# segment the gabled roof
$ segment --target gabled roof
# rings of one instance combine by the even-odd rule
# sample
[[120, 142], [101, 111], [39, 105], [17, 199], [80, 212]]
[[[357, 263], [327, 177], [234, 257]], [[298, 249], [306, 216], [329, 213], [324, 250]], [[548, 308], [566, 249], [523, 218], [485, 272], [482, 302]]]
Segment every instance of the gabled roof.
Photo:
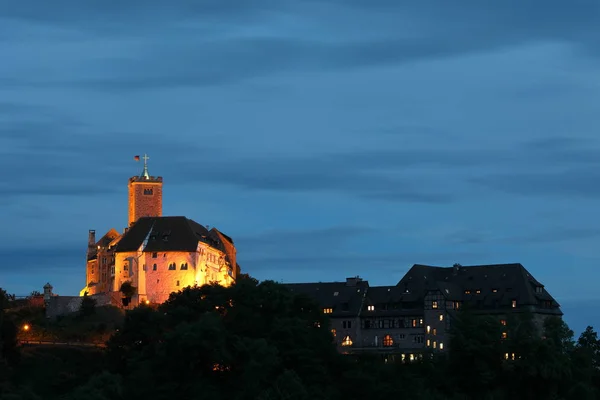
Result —
[[203, 242], [213, 247], [225, 252], [225, 248], [218, 234], [214, 231], [210, 231], [205, 227], [192, 220], [182, 216], [177, 216], [173, 217], [143, 217], [139, 219], [125, 232], [117, 245], [116, 252], [122, 252], [137, 251], [143, 244], [147, 237], [148, 240], [143, 251], [150, 252], [177, 251], [184, 251], [191, 252], [196, 251], [199, 242]]

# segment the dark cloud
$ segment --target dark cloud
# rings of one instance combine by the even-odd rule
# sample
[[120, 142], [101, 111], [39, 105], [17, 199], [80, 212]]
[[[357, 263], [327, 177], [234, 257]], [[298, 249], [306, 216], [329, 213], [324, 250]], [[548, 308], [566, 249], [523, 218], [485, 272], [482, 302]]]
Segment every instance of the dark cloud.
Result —
[[564, 228], [550, 228], [543, 232], [539, 232], [517, 236], [510, 237], [502, 240], [511, 243], [519, 244], [552, 243], [570, 241], [576, 241], [593, 238], [600, 237], [600, 228], [586, 228], [582, 227], [578, 228], [566, 227]]
[[[447, 3], [439, 0], [418, 3], [380, 1], [376, 3], [329, 1], [330, 14], [351, 12], [347, 5], [366, 8], [347, 18], [367, 32], [378, 29], [386, 34], [376, 38], [367, 35], [360, 41], [331, 36], [330, 40], [312, 40], [290, 36], [238, 36], [221, 34], [235, 32], [237, 18], [261, 17], [266, 25], [286, 16], [301, 16], [322, 2], [298, 2], [264, 0], [223, 2], [215, 0], [198, 2], [184, 1], [173, 3], [155, 1], [147, 2], [133, 1], [129, 4], [93, 4], [67, 0], [58, 1], [62, 6], [38, 2], [36, 7], [6, 0], [3, 15], [9, 18], [45, 24], [74, 24], [80, 29], [102, 26], [102, 35], [109, 35], [113, 27], [133, 32], [152, 28], [153, 36], [147, 36], [127, 56], [105, 60], [93, 59], [100, 72], [78, 77], [76, 72], [66, 80], [32, 79], [11, 81], [16, 85], [49, 85], [115, 91], [231, 84], [256, 77], [289, 72], [344, 69], [397, 64], [491, 51], [521, 44], [551, 41], [571, 41], [595, 48], [600, 41], [596, 25], [600, 17], [597, 5], [581, 0], [575, 5], [557, 2], [527, 1], [520, 3], [509, 1], [500, 5], [468, 1]], [[390, 15], [396, 14], [399, 20], [421, 21], [422, 30], [410, 31], [400, 22], [385, 28], [378, 22], [382, 16], [375, 14], [378, 6], [387, 8]], [[220, 24], [216, 29], [221, 35], [201, 32], [209, 20]], [[335, 25], [337, 21], [323, 20], [322, 29]], [[182, 24], [192, 26], [189, 31], [175, 29]], [[163, 24], [171, 27], [160, 34]]]
[[[69, 271], [72, 273], [82, 273], [84, 277], [85, 265], [85, 248], [80, 245], [72, 245], [56, 244], [52, 247], [45, 247], [42, 245], [34, 246], [33, 245], [25, 247], [17, 246], [9, 248], [0, 248], [0, 257], [3, 261], [0, 265], [0, 272], [5, 273], [13, 272], [51, 275], [49, 274]], [[77, 265], [81, 267], [72, 267]], [[35, 248], [34, 252], [31, 248]]]
[[595, 168], [581, 169], [571, 169], [555, 172], [519, 172], [490, 174], [470, 179], [471, 182], [477, 185], [508, 193], [529, 196], [555, 196], [589, 198], [595, 198], [600, 196], [600, 186], [597, 184], [600, 180], [600, 172]]

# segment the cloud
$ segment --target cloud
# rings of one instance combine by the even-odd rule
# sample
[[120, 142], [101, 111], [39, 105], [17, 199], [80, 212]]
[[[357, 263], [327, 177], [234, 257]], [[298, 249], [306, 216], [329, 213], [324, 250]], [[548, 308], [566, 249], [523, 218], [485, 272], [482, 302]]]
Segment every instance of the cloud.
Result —
[[[599, 42], [596, 25], [600, 15], [598, 7], [585, 0], [576, 0], [581, 4], [559, 6], [559, 2], [525, 1], [518, 3], [509, 1], [500, 5], [467, 1], [460, 2], [426, 1], [413, 4], [386, 1], [364, 2], [320, 1], [298, 2], [266, 0], [225, 2], [216, 0], [167, 2], [161, 1], [95, 4], [63, 0], [50, 6], [43, 1], [34, 6], [4, 0], [3, 18], [39, 24], [73, 27], [80, 30], [93, 30], [96, 36], [109, 37], [114, 30], [121, 32], [113, 47], [121, 56], [101, 57], [86, 53], [85, 46], [77, 54], [76, 64], [67, 75], [54, 74], [54, 78], [7, 79], [4, 84], [66, 87], [113, 92], [179, 87], [226, 85], [269, 75], [315, 71], [325, 71], [405, 64], [494, 51], [509, 47], [549, 41], [568, 41], [594, 48]], [[300, 35], [292, 29], [294, 22], [309, 20], [313, 23], [313, 38], [306, 34]], [[358, 23], [364, 33], [359, 40], [343, 32], [355, 32]], [[129, 47], [123, 45], [123, 38], [138, 37]]]
[[600, 172], [595, 168], [583, 168], [575, 169], [573, 168], [562, 171], [550, 172], [521, 172], [490, 174], [470, 179], [470, 182], [480, 186], [507, 193], [528, 196], [556, 196], [565, 197], [596, 198], [600, 196], [600, 188], [597, 184], [600, 180]]
[[[83, 277], [85, 272], [85, 246], [66, 244], [58, 244], [52, 247], [36, 246], [34, 252], [31, 247], [22, 247], [0, 248], [0, 258], [4, 261], [0, 265], [0, 273], [12, 273], [16, 272], [23, 273], [38, 274], [43, 273], [47, 275], [68, 271], [78, 273]], [[81, 267], [74, 268], [70, 265], [80, 265]]]

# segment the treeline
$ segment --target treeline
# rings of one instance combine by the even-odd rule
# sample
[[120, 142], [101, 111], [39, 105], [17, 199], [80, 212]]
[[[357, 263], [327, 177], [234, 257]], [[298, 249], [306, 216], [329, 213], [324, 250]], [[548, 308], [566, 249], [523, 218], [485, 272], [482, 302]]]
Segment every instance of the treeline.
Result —
[[[293, 294], [277, 283], [244, 278], [232, 287], [208, 286], [184, 289], [159, 307], [142, 306], [128, 312], [121, 327], [111, 338], [105, 351], [91, 354], [84, 351], [58, 357], [44, 357], [35, 368], [36, 358], [25, 358], [16, 346], [14, 322], [0, 309], [0, 399], [90, 399], [97, 400], [228, 399], [289, 400], [418, 399], [600, 399], [600, 341], [590, 326], [576, 342], [572, 332], [560, 318], [548, 319], [540, 333], [530, 316], [523, 315], [510, 321], [505, 328], [495, 318], [479, 317], [465, 309], [454, 323], [448, 352], [434, 357], [425, 356], [418, 362], [402, 363], [371, 356], [356, 357], [340, 355], [335, 348], [326, 317], [311, 299]], [[508, 328], [507, 339], [499, 339]], [[0, 297], [4, 309], [7, 302]], [[74, 363], [82, 364], [75, 371]]]

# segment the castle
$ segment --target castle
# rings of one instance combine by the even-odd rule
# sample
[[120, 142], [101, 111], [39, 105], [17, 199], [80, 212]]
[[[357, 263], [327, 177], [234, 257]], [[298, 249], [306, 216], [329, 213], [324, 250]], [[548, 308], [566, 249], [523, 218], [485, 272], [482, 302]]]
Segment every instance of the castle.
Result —
[[[151, 176], [148, 171], [148, 158], [145, 154], [143, 171], [140, 175], [131, 177], [128, 183], [128, 214], [129, 224], [122, 234], [112, 228], [97, 241], [95, 230], [90, 230], [88, 237], [86, 274], [86, 286], [81, 290], [80, 295], [102, 295], [109, 298], [109, 302], [116, 305], [123, 304], [134, 306], [143, 303], [161, 303], [167, 300], [170, 294], [188, 286], [201, 285], [214, 282], [224, 286], [230, 286], [241, 272], [236, 260], [236, 249], [232, 239], [215, 228], [209, 229], [188, 218], [182, 216], [162, 217], [163, 178]], [[124, 296], [121, 291], [123, 283], [128, 283], [135, 288], [134, 296]], [[139, 155], [134, 158], [139, 161]]]

